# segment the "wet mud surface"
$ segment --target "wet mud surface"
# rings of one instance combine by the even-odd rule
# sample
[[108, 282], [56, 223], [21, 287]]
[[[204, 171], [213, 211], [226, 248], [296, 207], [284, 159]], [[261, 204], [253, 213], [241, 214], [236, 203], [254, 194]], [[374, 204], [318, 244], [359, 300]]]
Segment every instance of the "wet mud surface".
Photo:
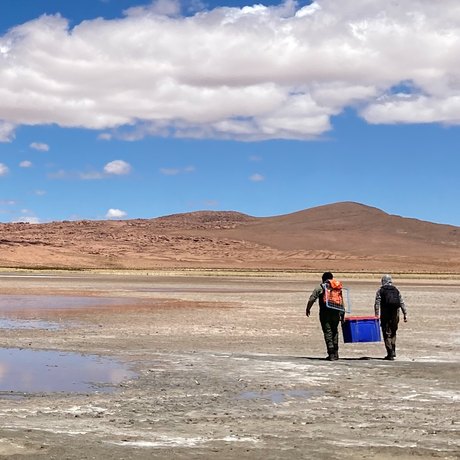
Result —
[[[11, 365], [0, 357], [0, 382], [5, 385], [0, 395], [0, 458], [37, 459], [147, 459], [156, 458], [282, 459], [291, 458], [350, 459], [455, 459], [460, 457], [460, 387], [459, 282], [435, 280], [398, 282], [409, 309], [409, 323], [399, 325], [396, 362], [383, 361], [384, 343], [340, 343], [340, 361], [326, 362], [316, 304], [310, 318], [305, 317], [305, 303], [317, 280], [302, 275], [261, 277], [229, 276], [135, 276], [82, 274], [61, 276], [0, 276], [0, 291], [3, 295], [0, 312], [0, 346], [5, 350], [24, 350], [28, 353], [67, 353], [111, 359], [133, 373], [113, 383], [114, 391], [104, 391], [103, 377], [94, 377], [92, 386], [81, 392], [32, 390], [21, 393], [6, 379], [11, 376]], [[349, 284], [354, 315], [370, 315], [378, 282], [353, 280]], [[49, 363], [57, 374], [66, 372], [66, 364], [56, 360]], [[33, 321], [37, 327], [14, 327], [15, 321]], [[71, 372], [84, 368], [83, 363], [76, 361]]]

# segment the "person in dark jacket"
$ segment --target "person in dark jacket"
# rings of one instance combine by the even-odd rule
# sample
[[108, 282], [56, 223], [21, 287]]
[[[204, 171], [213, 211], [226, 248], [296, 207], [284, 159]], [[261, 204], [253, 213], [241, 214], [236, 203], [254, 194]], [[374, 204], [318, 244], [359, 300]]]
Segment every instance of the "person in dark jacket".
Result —
[[334, 278], [332, 272], [325, 272], [322, 276], [322, 283], [314, 289], [309, 298], [306, 309], [306, 316], [310, 317], [311, 309], [316, 300], [319, 300], [319, 313], [320, 321], [327, 349], [327, 356], [325, 360], [334, 361], [339, 359], [339, 343], [338, 339], [339, 335], [338, 328], [340, 322], [343, 318], [343, 312], [327, 307], [323, 297], [324, 289], [323, 285]]
[[404, 322], [407, 322], [407, 308], [400, 292], [393, 284], [391, 276], [387, 274], [382, 277], [381, 282], [381, 286], [376, 294], [374, 308], [376, 317], [380, 316], [381, 327], [387, 354], [384, 359], [393, 361], [396, 356], [396, 334], [398, 329], [399, 319], [399, 310], [401, 309], [403, 313]]

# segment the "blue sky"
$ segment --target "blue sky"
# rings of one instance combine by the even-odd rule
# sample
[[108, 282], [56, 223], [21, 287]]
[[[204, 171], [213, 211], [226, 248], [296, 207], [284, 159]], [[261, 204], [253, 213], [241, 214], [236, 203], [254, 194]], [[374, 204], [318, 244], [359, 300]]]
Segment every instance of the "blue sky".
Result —
[[406, 1], [403, 6], [388, 5], [386, 1], [319, 0], [314, 3], [270, 2], [260, 6], [238, 2], [87, 0], [72, 2], [61, 0], [2, 0], [0, 7], [0, 222], [124, 218], [145, 218], [204, 209], [240, 211], [255, 216], [279, 215], [338, 201], [354, 201], [377, 207], [391, 214], [460, 226], [459, 186], [460, 146], [460, 10], [456, 2], [447, 0], [451, 7], [442, 11], [427, 1]]

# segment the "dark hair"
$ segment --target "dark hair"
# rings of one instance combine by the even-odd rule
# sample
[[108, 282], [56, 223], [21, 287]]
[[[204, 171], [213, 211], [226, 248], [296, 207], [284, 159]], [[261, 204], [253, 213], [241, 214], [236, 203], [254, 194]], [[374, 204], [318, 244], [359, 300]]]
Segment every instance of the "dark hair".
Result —
[[334, 279], [333, 278], [333, 274], [330, 272], [327, 272], [323, 273], [322, 277], [322, 281], [325, 282], [328, 280]]

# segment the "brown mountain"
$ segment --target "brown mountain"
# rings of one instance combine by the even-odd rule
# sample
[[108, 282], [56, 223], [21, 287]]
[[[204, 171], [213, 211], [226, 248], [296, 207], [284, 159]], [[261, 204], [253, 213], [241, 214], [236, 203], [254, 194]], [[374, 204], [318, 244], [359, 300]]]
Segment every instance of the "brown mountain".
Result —
[[235, 212], [205, 211], [172, 215], [158, 218], [121, 221], [97, 221], [57, 222], [42, 224], [28, 224], [22, 223], [0, 224], [0, 266], [7, 267], [110, 268], [138, 269], [199, 267], [205, 268], [337, 270], [350, 271], [453, 272], [460, 272], [460, 227], [437, 224], [388, 214], [378, 209], [355, 203], [345, 202], [305, 210], [281, 216], [258, 218]]

